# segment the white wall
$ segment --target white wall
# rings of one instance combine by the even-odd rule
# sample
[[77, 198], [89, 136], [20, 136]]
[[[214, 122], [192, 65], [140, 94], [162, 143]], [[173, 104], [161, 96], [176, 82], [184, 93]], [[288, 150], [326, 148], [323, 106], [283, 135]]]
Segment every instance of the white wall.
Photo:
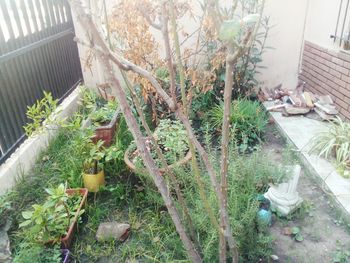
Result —
[[[270, 16], [270, 24], [273, 25], [267, 40], [267, 46], [271, 46], [275, 50], [266, 50], [263, 56], [263, 61], [260, 65], [268, 67], [265, 69], [258, 69], [262, 73], [257, 76], [261, 82], [261, 86], [272, 87], [282, 83], [285, 88], [291, 89], [295, 88], [297, 83], [304, 39], [315, 43], [325, 47], [336, 47], [330, 37], [334, 33], [340, 0], [266, 0], [265, 15]], [[80, 53], [82, 57], [82, 63], [85, 82], [92, 87], [98, 83], [103, 83], [103, 73], [99, 68], [98, 64], [93, 66], [92, 72], [84, 66], [86, 59], [86, 49], [80, 46]], [[190, 34], [197, 26], [195, 22], [186, 19], [181, 25], [185, 26], [186, 32]], [[107, 0], [108, 10], [110, 12], [115, 1]], [[78, 36], [82, 36], [81, 29], [76, 24], [76, 31]], [[157, 40], [160, 40], [159, 33], [155, 33]], [[188, 42], [193, 44], [195, 39], [190, 39]], [[224, 4], [228, 0], [219, 0]], [[198, 13], [198, 7], [195, 7], [195, 12]]]
[[260, 64], [267, 67], [267, 69], [261, 69], [258, 78], [262, 83], [262, 85], [271, 88], [283, 82], [283, 87], [290, 89], [292, 89], [296, 87], [298, 76], [298, 68], [302, 47], [304, 26], [308, 0], [266, 0], [265, 15], [270, 16], [270, 21], [272, 26], [267, 41], [267, 46], [271, 46], [275, 50], [266, 50], [263, 56], [263, 62]]
[[[330, 37], [331, 34], [332, 36], [335, 32], [340, 3], [340, 0], [310, 0], [308, 14], [306, 24], [305, 36], [305, 40], [309, 41], [326, 48], [333, 49], [339, 49], [339, 45], [333, 43], [335, 42]], [[345, 7], [345, 1], [343, 1], [343, 10], [341, 14], [341, 21], [344, 15]], [[346, 24], [346, 28], [348, 28]]]

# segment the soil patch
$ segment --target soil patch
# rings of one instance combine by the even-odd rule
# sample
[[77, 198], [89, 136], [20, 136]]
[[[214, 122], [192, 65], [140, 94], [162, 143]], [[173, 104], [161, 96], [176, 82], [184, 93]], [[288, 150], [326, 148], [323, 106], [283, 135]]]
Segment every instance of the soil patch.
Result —
[[[349, 230], [350, 226], [346, 225], [337, 215], [337, 210], [332, 203], [328, 200], [327, 196], [311, 177], [303, 172], [303, 166], [302, 171], [298, 186], [298, 191], [304, 201], [301, 208], [288, 218], [275, 218], [271, 229], [271, 233], [274, 238], [274, 254], [278, 256], [280, 262], [307, 263], [350, 262], [350, 257], [346, 257], [346, 252], [350, 250], [350, 237]], [[282, 159], [282, 152], [287, 147], [283, 139], [273, 125], [269, 125], [263, 148], [264, 151], [270, 154], [273, 160], [280, 163]], [[304, 238], [303, 242], [297, 242], [290, 236], [284, 234], [286, 228], [290, 228], [295, 226], [299, 227]]]

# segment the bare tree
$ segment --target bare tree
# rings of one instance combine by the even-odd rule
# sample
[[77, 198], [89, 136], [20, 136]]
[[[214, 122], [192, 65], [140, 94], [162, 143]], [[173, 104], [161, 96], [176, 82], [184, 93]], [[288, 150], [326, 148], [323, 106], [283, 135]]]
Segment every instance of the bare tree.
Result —
[[[179, 201], [187, 219], [192, 239], [188, 235], [184, 223], [180, 216], [165, 180], [146, 146], [144, 137], [128, 103], [126, 95], [117, 78], [114, 65], [123, 71], [131, 71], [145, 78], [151, 83], [158, 94], [183, 124], [188, 136], [190, 149], [192, 153], [192, 164], [201, 198], [212, 222], [219, 232], [220, 238], [220, 261], [225, 262], [227, 258], [226, 253], [226, 241], [231, 252], [232, 262], [238, 262], [238, 249], [231, 230], [227, 206], [227, 167], [229, 136], [229, 120], [233, 81], [232, 75], [233, 67], [237, 60], [252, 43], [255, 36], [257, 27], [248, 29], [239, 43], [228, 41], [225, 45], [227, 50], [226, 65], [226, 78], [224, 96], [224, 109], [223, 130], [221, 150], [222, 150], [221, 181], [218, 183], [218, 176], [208, 154], [196, 137], [187, 114], [187, 105], [184, 78], [179, 41], [177, 37], [174, 0], [162, 1], [160, 8], [159, 24], [154, 21], [140, 9], [150, 25], [162, 32], [166, 53], [167, 66], [170, 73], [170, 96], [164, 89], [152, 73], [126, 59], [121, 55], [112, 51], [106, 43], [98, 25], [94, 23], [91, 14], [85, 8], [80, 0], [69, 0], [72, 8], [82, 26], [90, 37], [90, 41], [86, 42], [80, 39], [76, 39], [79, 43], [88, 47], [94, 51], [104, 69], [105, 74], [116, 95], [128, 126], [135, 140], [138, 149], [145, 165], [163, 199], [189, 257], [192, 262], [202, 262], [199, 252], [199, 248], [194, 245], [194, 231], [185, 201], [177, 184], [175, 175], [168, 171], [171, 178], [175, 180], [175, 190]], [[198, 164], [196, 156], [196, 151], [203, 161], [204, 167], [210, 177], [210, 181], [216, 195], [220, 212], [220, 227], [206, 198]], [[169, 17], [172, 26], [177, 60], [176, 64], [179, 68], [182, 99], [182, 106], [176, 101], [175, 90], [175, 74], [168, 29]], [[150, 136], [150, 131], [144, 119], [136, 97], [131, 88], [130, 90], [143, 126]], [[208, 4], [214, 4], [211, 13], [216, 16], [217, 29], [219, 29], [222, 17], [220, 13], [217, 0]], [[157, 149], [157, 153], [162, 162], [163, 166], [168, 167], [159, 149]]]

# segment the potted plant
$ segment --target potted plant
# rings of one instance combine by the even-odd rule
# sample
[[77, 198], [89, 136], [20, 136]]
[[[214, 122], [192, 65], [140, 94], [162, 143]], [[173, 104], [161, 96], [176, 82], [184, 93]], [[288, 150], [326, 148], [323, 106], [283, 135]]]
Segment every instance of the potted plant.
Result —
[[105, 152], [104, 143], [102, 140], [97, 141], [95, 145], [92, 140], [89, 140], [87, 150], [88, 148], [88, 157], [85, 161], [83, 167], [83, 177], [84, 187], [88, 189], [91, 192], [95, 192], [99, 191], [100, 187], [105, 186], [105, 176], [103, 168], [103, 164], [102, 160], [103, 160], [105, 156]]
[[66, 189], [64, 185], [60, 184], [57, 188], [45, 189], [48, 194], [46, 201], [42, 204], [36, 204], [32, 205], [32, 209], [27, 211], [22, 212], [22, 215], [25, 220], [18, 227], [25, 229], [25, 235], [30, 237], [31, 241], [35, 241], [42, 244], [55, 244], [60, 242], [62, 248], [69, 248], [79, 219], [84, 212], [84, 207], [86, 203], [88, 189]]
[[92, 112], [90, 115], [91, 122], [95, 130], [95, 135], [93, 138], [93, 142], [96, 143], [100, 140], [104, 141], [104, 146], [108, 147], [111, 145], [114, 137], [120, 115], [119, 111], [117, 110], [118, 104], [114, 101], [108, 101], [106, 104]]
[[[160, 122], [153, 135], [165, 158], [170, 169], [184, 164], [188, 162], [191, 158], [191, 154], [189, 150], [186, 132], [182, 124], [178, 121], [173, 121], [168, 119], [164, 119], [160, 121]], [[143, 171], [145, 170], [142, 163], [140, 155], [134, 142], [133, 141], [126, 151], [124, 155], [124, 160], [127, 165], [131, 170], [136, 171]], [[148, 137], [146, 141], [147, 146], [151, 149], [151, 154], [157, 159], [155, 148], [156, 147]], [[165, 172], [165, 168], [160, 168], [161, 172]], [[157, 164], [161, 167], [161, 162], [158, 160]]]

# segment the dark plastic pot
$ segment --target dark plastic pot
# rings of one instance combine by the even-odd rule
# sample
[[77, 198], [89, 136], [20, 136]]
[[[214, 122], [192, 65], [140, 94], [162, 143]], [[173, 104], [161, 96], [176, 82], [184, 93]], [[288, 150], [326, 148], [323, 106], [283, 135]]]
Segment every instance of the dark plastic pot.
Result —
[[67, 249], [61, 249], [62, 257], [62, 263], [69, 263], [70, 261], [70, 251]]
[[70, 246], [72, 242], [73, 237], [77, 227], [78, 217], [79, 214], [81, 210], [85, 207], [87, 200], [88, 190], [85, 188], [79, 188], [77, 189], [68, 189], [67, 188], [66, 193], [71, 196], [71, 195], [78, 194], [82, 196], [82, 201], [81, 199], [80, 205], [72, 222], [68, 230], [67, 235], [61, 238], [61, 248], [64, 249], [68, 249]]

